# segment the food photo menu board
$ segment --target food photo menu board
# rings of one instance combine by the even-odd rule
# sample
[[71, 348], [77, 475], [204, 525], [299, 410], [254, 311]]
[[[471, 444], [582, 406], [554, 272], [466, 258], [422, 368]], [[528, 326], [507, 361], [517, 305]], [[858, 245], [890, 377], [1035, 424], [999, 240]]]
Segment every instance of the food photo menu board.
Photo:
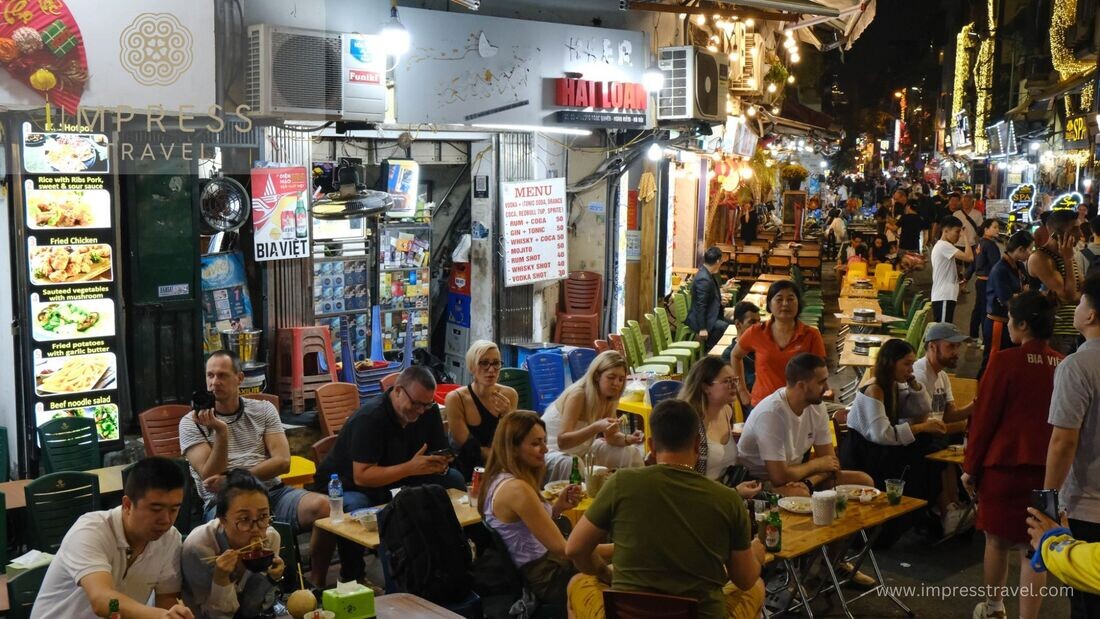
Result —
[[19, 263], [20, 294], [27, 295], [21, 306], [25, 356], [24, 407], [33, 413], [34, 427], [56, 418], [87, 417], [95, 420], [101, 445], [120, 442], [120, 412], [127, 389], [120, 312], [120, 286], [117, 256], [119, 237], [107, 136], [102, 134], [37, 131], [25, 122], [22, 133], [19, 224], [22, 235]]

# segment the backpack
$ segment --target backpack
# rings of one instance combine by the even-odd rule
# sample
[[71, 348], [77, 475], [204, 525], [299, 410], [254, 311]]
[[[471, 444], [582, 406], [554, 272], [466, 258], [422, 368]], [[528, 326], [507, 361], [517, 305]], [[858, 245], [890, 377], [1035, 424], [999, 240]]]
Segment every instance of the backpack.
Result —
[[1089, 249], [1086, 247], [1081, 250], [1082, 255], [1086, 258], [1088, 265], [1085, 275], [1085, 278], [1087, 278], [1095, 273], [1100, 272], [1100, 257], [1095, 254]]
[[448, 493], [441, 485], [431, 485], [404, 487], [379, 514], [380, 539], [388, 552], [392, 578], [400, 591], [422, 597], [438, 604], [458, 602], [467, 598], [471, 589], [470, 569], [472, 562], [470, 546], [456, 516]]

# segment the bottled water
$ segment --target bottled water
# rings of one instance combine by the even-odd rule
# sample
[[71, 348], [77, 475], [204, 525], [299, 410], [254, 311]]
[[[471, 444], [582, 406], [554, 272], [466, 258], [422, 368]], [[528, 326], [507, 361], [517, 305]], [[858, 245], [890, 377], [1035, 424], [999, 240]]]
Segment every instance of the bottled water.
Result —
[[342, 484], [337, 474], [332, 474], [330, 480], [328, 489], [330, 512], [330, 520], [335, 524], [342, 522], [344, 518], [343, 505], [343, 491]]

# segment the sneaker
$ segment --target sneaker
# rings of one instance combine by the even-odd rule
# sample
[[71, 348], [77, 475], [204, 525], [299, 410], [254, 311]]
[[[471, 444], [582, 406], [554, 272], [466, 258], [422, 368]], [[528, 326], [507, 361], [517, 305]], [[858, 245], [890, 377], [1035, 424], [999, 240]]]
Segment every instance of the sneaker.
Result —
[[955, 534], [957, 532], [967, 510], [956, 503], [952, 503], [947, 508], [941, 518], [943, 533], [945, 537]]
[[987, 611], [985, 602], [980, 602], [975, 607], [972, 615], [972, 619], [1006, 619], [1006, 613], [1003, 608], [999, 610]]

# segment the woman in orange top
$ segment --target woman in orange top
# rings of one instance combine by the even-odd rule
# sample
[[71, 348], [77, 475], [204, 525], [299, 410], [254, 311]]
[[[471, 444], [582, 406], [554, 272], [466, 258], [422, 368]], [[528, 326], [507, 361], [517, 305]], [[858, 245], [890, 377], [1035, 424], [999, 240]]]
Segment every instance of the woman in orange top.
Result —
[[[778, 389], [786, 385], [785, 371], [788, 361], [799, 353], [807, 352], [824, 358], [826, 354], [822, 336], [817, 329], [803, 323], [798, 319], [801, 309], [801, 294], [797, 285], [788, 279], [772, 283], [767, 293], [766, 302], [770, 317], [766, 322], [759, 323], [739, 334], [730, 358], [738, 381], [738, 393], [743, 406], [755, 405]], [[743, 359], [750, 354], [755, 354], [756, 377], [751, 393], [745, 388]]]

